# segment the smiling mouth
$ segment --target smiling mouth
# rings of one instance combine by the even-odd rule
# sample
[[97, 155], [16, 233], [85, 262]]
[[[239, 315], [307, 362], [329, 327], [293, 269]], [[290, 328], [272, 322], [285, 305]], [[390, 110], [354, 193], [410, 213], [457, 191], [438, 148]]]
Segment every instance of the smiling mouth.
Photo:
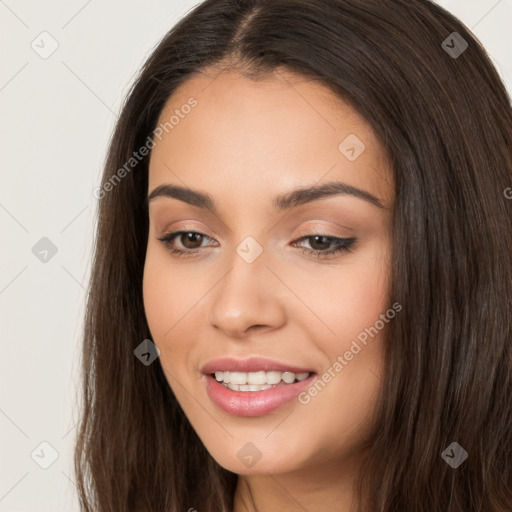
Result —
[[209, 375], [229, 390], [235, 391], [250, 392], [263, 391], [268, 389], [297, 383], [302, 381], [311, 376], [314, 372], [308, 372], [296, 373], [287, 371], [283, 372], [277, 371], [236, 372], [225, 371], [217, 371]]

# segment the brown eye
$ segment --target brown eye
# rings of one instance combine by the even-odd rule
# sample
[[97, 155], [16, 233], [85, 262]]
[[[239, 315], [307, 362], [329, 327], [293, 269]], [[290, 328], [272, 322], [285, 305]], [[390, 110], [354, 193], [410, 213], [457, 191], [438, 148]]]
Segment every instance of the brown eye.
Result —
[[332, 242], [332, 237], [329, 237], [321, 235], [318, 235], [309, 237], [308, 238], [310, 244], [310, 247], [314, 250], [321, 250], [319, 251], [325, 250], [329, 248]]
[[163, 243], [172, 253], [182, 256], [195, 254], [200, 252], [207, 246], [202, 242], [214, 240], [207, 236], [199, 232], [187, 231], [177, 231], [162, 236], [157, 239]]
[[309, 247], [302, 247], [304, 253], [310, 255], [314, 255], [319, 258], [335, 257], [336, 255], [349, 252], [356, 241], [356, 237], [348, 238], [343, 238], [324, 235], [308, 235], [310, 236], [305, 236], [293, 243], [293, 245], [297, 245], [301, 246], [301, 242], [306, 242]]
[[204, 237], [201, 233], [188, 232], [184, 232], [178, 235], [182, 244], [186, 249], [196, 249], [201, 247]]

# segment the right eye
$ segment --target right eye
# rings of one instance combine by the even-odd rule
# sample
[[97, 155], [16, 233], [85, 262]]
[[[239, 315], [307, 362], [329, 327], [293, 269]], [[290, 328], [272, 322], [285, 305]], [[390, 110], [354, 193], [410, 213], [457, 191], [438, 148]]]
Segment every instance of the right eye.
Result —
[[[179, 255], [189, 255], [198, 253], [200, 248], [203, 247], [203, 242], [206, 240], [214, 240], [204, 234], [192, 231], [175, 231], [177, 232], [168, 233], [158, 238], [158, 240], [164, 244], [170, 251], [171, 253]], [[176, 239], [180, 242], [181, 248], [174, 245]]]

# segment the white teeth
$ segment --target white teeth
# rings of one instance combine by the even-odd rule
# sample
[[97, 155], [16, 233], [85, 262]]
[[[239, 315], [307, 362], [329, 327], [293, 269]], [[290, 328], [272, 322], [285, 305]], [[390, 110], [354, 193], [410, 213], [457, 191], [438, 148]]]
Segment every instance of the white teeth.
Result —
[[281, 380], [282, 373], [280, 372], [274, 371], [265, 372], [267, 373], [267, 383], [270, 384], [278, 384]]
[[247, 385], [243, 385], [239, 386], [239, 390], [242, 391], [259, 391], [261, 390], [261, 386], [260, 385], [250, 384], [245, 384]]
[[282, 377], [282, 379], [285, 383], [290, 384], [294, 382], [295, 380], [295, 374], [291, 372], [283, 372]]
[[309, 376], [309, 372], [300, 373], [272, 371], [241, 372], [219, 371], [215, 371], [215, 379], [230, 389], [237, 391], [258, 391], [270, 388], [282, 382], [286, 384], [291, 384], [297, 381], [301, 381], [305, 379]]
[[215, 373], [215, 377], [217, 381], [226, 383], [230, 383], [231, 382], [230, 377], [230, 372], [228, 371], [224, 372], [220, 371], [216, 371]]
[[243, 385], [247, 383], [247, 373], [243, 372], [231, 372], [229, 373], [230, 377], [230, 382], [233, 384]]
[[266, 383], [266, 372], [262, 371], [258, 371], [260, 372], [249, 372], [247, 375], [247, 383], [250, 384], [257, 385], [261, 385]]
[[222, 382], [222, 385], [234, 391], [260, 391], [268, 389], [272, 387], [272, 386], [268, 384], [258, 385], [253, 384], [239, 385], [230, 383], [228, 384]]

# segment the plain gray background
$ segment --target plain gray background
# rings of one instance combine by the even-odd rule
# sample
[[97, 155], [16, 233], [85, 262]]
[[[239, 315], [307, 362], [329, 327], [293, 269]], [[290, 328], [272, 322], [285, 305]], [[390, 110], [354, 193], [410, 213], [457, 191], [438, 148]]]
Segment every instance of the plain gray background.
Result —
[[[89, 273], [94, 221], [97, 203], [92, 191], [98, 186], [108, 141], [122, 101], [138, 69], [162, 36], [189, 10], [199, 2], [186, 0], [124, 1], [75, 0], [66, 2], [46, 1], [0, 0], [2, 62], [0, 73], [2, 184], [0, 191], [0, 221], [2, 237], [0, 248], [1, 367], [0, 372], [0, 512], [35, 512], [78, 511], [72, 464], [72, 452], [78, 415], [79, 350], [86, 285]], [[456, 15], [470, 28], [486, 47], [508, 87], [512, 92], [512, 0], [444, 0], [437, 2]], [[55, 254], [40, 240], [45, 237], [50, 240]]]

